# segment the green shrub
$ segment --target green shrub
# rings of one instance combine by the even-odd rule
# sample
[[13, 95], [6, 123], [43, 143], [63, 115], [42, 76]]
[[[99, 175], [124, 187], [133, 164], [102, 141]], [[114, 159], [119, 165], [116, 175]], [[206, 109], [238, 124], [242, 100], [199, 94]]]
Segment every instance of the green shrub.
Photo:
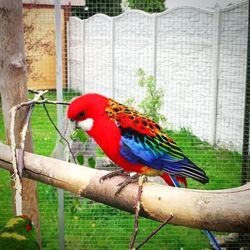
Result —
[[165, 1], [163, 0], [148, 0], [144, 1], [138, 0], [128, 0], [129, 5], [128, 3], [129, 8], [133, 9], [137, 9], [142, 10], [146, 12], [151, 13], [163, 12], [166, 8], [164, 4]]
[[139, 83], [138, 81], [139, 86], [140, 86], [146, 89], [145, 97], [139, 105], [139, 109], [140, 108], [142, 113], [146, 115], [149, 118], [153, 120], [157, 123], [161, 122], [164, 123], [166, 122], [166, 118], [160, 113], [160, 109], [161, 109], [163, 105], [164, 91], [162, 88], [157, 88], [156, 84], [156, 80], [154, 76], [151, 75], [147, 76], [144, 70], [140, 68], [137, 72], [137, 74], [139, 78]]

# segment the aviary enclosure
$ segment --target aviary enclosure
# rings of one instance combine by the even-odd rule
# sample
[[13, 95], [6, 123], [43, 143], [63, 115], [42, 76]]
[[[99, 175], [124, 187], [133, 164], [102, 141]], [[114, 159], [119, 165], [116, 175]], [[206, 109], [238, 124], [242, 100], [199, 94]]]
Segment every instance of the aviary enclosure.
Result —
[[[192, 6], [180, 6], [172, 9], [168, 8], [168, 1], [136, 1], [132, 0], [92, 1], [75, 0], [69, 1], [42, 1], [22, 0], [22, 9], [23, 30], [27, 77], [27, 86], [31, 91], [27, 94], [30, 99], [34, 98], [34, 90], [49, 90], [42, 96], [48, 100], [69, 102], [75, 97], [84, 93], [95, 92], [105, 95], [132, 106], [159, 121], [170, 137], [174, 139], [188, 157], [205, 171], [209, 178], [209, 184], [203, 185], [188, 178], [188, 188], [198, 190], [218, 190], [238, 187], [249, 182], [249, 134], [250, 106], [248, 29], [249, 17], [249, 7], [248, 0], [226, 6], [215, 5], [210, 8], [199, 8]], [[37, 194], [38, 206], [32, 213], [39, 214], [41, 249], [128, 249], [134, 227], [134, 215], [110, 206], [73, 194], [75, 186], [65, 188], [71, 192], [55, 188], [58, 183], [47, 185], [41, 177], [37, 183]], [[94, 169], [112, 170], [117, 168], [105, 156], [101, 149], [90, 139], [83, 145], [80, 138], [73, 133], [66, 118], [66, 108], [60, 105], [46, 105], [47, 112], [42, 105], [34, 105], [31, 119], [32, 137], [34, 153], [68, 161], [73, 161], [65, 141], [61, 139], [54, 126], [55, 125], [69, 142], [78, 164]], [[199, 227], [195, 228], [172, 225], [170, 221], [141, 248], [144, 249], [213, 249], [208, 239]], [[250, 220], [248, 212], [245, 229], [238, 230], [240, 224], [226, 232], [219, 230], [214, 233], [223, 249], [250, 249]], [[10, 173], [0, 167], [0, 227], [14, 214]], [[6, 91], [8, 82], [15, 74], [8, 78], [1, 67], [0, 86], [2, 103], [0, 107], [0, 143], [11, 143], [8, 136], [9, 130], [5, 125], [10, 121], [4, 117], [6, 95], [11, 92], [21, 96], [23, 89], [14, 87]], [[154, 230], [159, 226], [159, 222], [139, 216], [139, 230], [136, 240], [135, 247]], [[205, 221], [209, 226], [209, 220], [215, 221], [213, 228], [224, 228], [229, 225], [220, 225], [222, 218], [213, 219], [213, 212], [221, 209], [213, 206]], [[6, 21], [6, 10], [11, 9], [11, 1], [3, 1], [0, 5], [0, 19]], [[243, 214], [250, 208], [247, 199], [239, 203], [239, 209], [232, 217]], [[190, 204], [180, 203], [179, 211], [185, 211]], [[151, 181], [165, 185], [157, 178], [150, 178]], [[94, 197], [92, 191], [86, 191], [85, 196]], [[0, 29], [4, 30], [5, 21], [1, 21]], [[176, 200], [180, 199], [184, 197], [177, 192]], [[0, 165], [7, 164], [0, 157]], [[9, 152], [5, 147], [1, 147], [2, 152]], [[29, 171], [28, 176], [37, 179]], [[123, 207], [119, 201], [115, 207]], [[131, 211], [130, 205], [122, 205]], [[0, 62], [4, 64], [3, 58], [0, 54]], [[230, 199], [225, 201], [230, 208]], [[233, 200], [231, 210], [235, 212]], [[5, 52], [0, 47], [1, 55]], [[6, 34], [0, 30], [0, 35]], [[244, 190], [249, 191], [249, 186]]]

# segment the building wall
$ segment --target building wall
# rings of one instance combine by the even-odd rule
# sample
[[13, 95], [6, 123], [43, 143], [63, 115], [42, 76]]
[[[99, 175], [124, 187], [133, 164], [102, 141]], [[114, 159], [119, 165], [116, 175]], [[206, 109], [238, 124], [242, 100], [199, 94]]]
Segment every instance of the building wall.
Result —
[[[55, 24], [54, 7], [44, 7], [24, 6], [23, 11], [24, 32], [25, 48], [27, 62], [28, 74], [28, 87], [35, 89], [56, 89], [56, 59], [55, 36]], [[64, 10], [62, 8], [61, 15], [62, 24], [61, 28], [63, 45], [62, 43], [63, 53], [63, 80], [64, 86], [66, 85], [65, 68], [66, 61], [65, 60], [66, 51], [65, 44]]]
[[[23, 4], [28, 4], [45, 5], [50, 5], [54, 6], [54, 2], [56, 1], [53, 0], [22, 0]], [[86, 2], [85, 0], [61, 0], [61, 5], [67, 5], [71, 4], [73, 6], [85, 6]]]

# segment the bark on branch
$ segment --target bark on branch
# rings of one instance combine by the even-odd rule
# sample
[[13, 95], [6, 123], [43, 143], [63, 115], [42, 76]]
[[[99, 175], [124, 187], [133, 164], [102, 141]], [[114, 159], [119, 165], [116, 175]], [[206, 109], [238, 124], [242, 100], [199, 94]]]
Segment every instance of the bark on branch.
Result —
[[[250, 232], [250, 183], [241, 187], [222, 190], [204, 191], [178, 188], [174, 188], [153, 183], [145, 183], [143, 187], [143, 191], [141, 199], [141, 207], [140, 214], [145, 217], [160, 221], [164, 221], [173, 213], [173, 219], [169, 222], [173, 224], [196, 228], [203, 228], [215, 231], [240, 232]], [[82, 195], [90, 199], [133, 213], [138, 189], [137, 184], [131, 184], [122, 191], [118, 196], [114, 196], [118, 186], [116, 185], [126, 178], [121, 176], [100, 183], [98, 179], [108, 171], [97, 170], [73, 164], [47, 157], [25, 152], [24, 159], [25, 168], [24, 175], [29, 178]], [[8, 170], [12, 170], [11, 161], [11, 154], [9, 146], [0, 143], [0, 166]]]

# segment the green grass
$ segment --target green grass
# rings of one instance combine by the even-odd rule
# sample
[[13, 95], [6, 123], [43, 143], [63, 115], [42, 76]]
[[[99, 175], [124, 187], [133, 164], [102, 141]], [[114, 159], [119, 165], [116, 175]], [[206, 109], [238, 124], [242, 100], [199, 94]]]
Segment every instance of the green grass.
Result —
[[[132, 233], [134, 220], [132, 215], [129, 215], [128, 213], [113, 209], [107, 206], [95, 203], [91, 201], [84, 199], [80, 204], [79, 210], [75, 213], [71, 213], [68, 209], [68, 216], [66, 216], [66, 225], [68, 225], [71, 230], [67, 231], [66, 238], [66, 246], [70, 249], [70, 245], [76, 243], [77, 238], [82, 243], [82, 247], [78, 249], [127, 249], [129, 244]], [[142, 249], [156, 249], [155, 246], [160, 249], [181, 249], [182, 246], [186, 249], [206, 249], [209, 245], [208, 240], [201, 230], [195, 229], [191, 229], [183, 227], [179, 227], [168, 225], [163, 229], [151, 240]], [[139, 223], [139, 233], [136, 245], [145, 237], [157, 227], [160, 223], [148, 219], [140, 218]]]
[[[127, 249], [129, 244], [134, 222], [133, 216], [125, 212], [100, 204], [84, 199], [76, 199], [71, 193], [65, 192], [65, 239], [66, 249]], [[188, 131], [184, 129], [178, 132], [167, 131], [168, 135], [174, 139], [188, 157], [204, 170], [210, 178], [210, 182], [206, 186], [192, 180], [188, 180], [188, 184], [190, 188], [204, 189], [220, 189], [239, 186], [241, 175], [241, 154], [220, 148], [213, 147], [194, 136]], [[200, 230], [168, 225], [146, 244], [142, 249], [205, 249], [209, 248], [209, 243], [207, 239]], [[38, 187], [43, 249], [51, 250], [58, 249], [57, 197], [57, 190], [50, 186], [40, 183]], [[39, 154], [50, 156], [55, 146], [56, 137], [56, 133], [43, 109], [42, 105], [36, 105], [32, 115], [32, 132], [35, 152]], [[0, 227], [4, 224], [8, 218], [12, 216], [11, 199], [11, 195], [9, 185], [9, 173], [0, 169]], [[140, 218], [139, 229], [138, 242], [148, 235], [159, 223], [151, 220]], [[0, 141], [5, 142], [4, 128], [2, 115], [0, 113]], [[50, 115], [56, 123], [56, 107], [53, 105], [47, 105]], [[55, 93], [51, 92], [47, 94], [49, 99], [55, 100]], [[98, 155], [103, 155], [102, 151], [98, 148]]]

